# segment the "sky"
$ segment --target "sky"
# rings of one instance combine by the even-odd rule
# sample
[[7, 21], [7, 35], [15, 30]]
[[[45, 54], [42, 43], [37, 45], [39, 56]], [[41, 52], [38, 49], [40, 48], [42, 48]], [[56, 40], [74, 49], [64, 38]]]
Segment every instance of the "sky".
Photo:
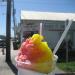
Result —
[[[16, 19], [16, 20], [17, 25], [20, 21], [20, 14], [21, 10], [35, 11], [39, 11], [52, 12], [60, 12], [71, 13], [75, 13], [75, 0], [14, 0], [15, 4], [16, 14], [15, 13]], [[6, 5], [5, 1], [4, 3], [0, 2], [0, 35], [5, 35], [6, 33], [6, 6], [2, 6], [2, 5]], [[13, 22], [11, 17], [11, 36], [14, 36], [13, 27]]]

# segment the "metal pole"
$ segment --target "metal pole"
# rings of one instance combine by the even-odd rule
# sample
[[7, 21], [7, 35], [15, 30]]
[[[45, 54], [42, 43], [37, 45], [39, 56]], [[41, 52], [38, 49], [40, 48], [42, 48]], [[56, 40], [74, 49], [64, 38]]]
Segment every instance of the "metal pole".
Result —
[[[68, 40], [67, 35], [65, 40], [66, 42], [66, 64], [68, 61]], [[65, 29], [68, 24], [68, 20], [66, 20], [65, 23]]]
[[14, 29], [14, 38], [16, 38], [16, 24], [15, 19], [16, 21], [15, 17], [16, 9], [14, 7], [14, 0], [13, 1], [13, 17]]
[[11, 0], [7, 0], [7, 8], [6, 21], [6, 62], [10, 62], [11, 60], [11, 58], [10, 49], [11, 51], [10, 47], [10, 43], [11, 33], [10, 35], [11, 31]]
[[56, 53], [60, 46], [62, 42], [67, 34], [68, 30], [69, 32], [70, 27], [72, 24], [72, 20], [70, 20], [64, 31], [61, 36], [61, 37], [58, 42], [54, 49], [53, 54], [57, 54]]

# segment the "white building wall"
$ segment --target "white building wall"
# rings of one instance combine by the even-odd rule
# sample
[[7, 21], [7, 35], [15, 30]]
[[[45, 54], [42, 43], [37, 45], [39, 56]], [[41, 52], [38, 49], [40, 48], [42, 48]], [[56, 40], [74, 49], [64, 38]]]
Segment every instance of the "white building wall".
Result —
[[[48, 23], [49, 25], [45, 25], [43, 24], [43, 30], [42, 30], [42, 33], [44, 37], [46, 42], [47, 41], [50, 48], [54, 49], [58, 41], [60, 39], [62, 33], [60, 33], [60, 30], [64, 29], [63, 25], [64, 26], [64, 22], [63, 23], [62, 22], [56, 23], [56, 22], [50, 22], [50, 24]], [[22, 24], [22, 29], [21, 29], [21, 42], [23, 38], [22, 37], [23, 36], [23, 33], [24, 31], [36, 31], [36, 30], [39, 31], [40, 23], [41, 23], [41, 21], [35, 20], [35, 21], [34, 20], [32, 21], [33, 24], [36, 24], [32, 26], [30, 25], [29, 27], [27, 24], [24, 23]], [[75, 48], [75, 39], [74, 38], [75, 38], [75, 32], [73, 36], [73, 48]], [[55, 31], [54, 30], [52, 31], [52, 30], [50, 30], [52, 25], [53, 26], [52, 28], [55, 29]], [[28, 23], [31, 22], [30, 20]], [[49, 25], [51, 25], [49, 28]], [[46, 27], [46, 26], [48, 26]], [[46, 21], [45, 22], [46, 22]], [[45, 23], [46, 24], [46, 23]], [[54, 25], [54, 26], [53, 25]], [[62, 31], [63, 32], [63, 31]]]
[[45, 41], [47, 41], [49, 46], [49, 47], [53, 49], [56, 45], [60, 37], [58, 32], [54, 31], [44, 31], [43, 34], [45, 38]]

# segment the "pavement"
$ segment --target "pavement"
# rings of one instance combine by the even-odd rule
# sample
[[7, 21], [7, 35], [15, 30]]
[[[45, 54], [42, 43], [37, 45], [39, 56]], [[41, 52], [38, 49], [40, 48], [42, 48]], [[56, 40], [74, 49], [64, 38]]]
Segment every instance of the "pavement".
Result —
[[[13, 62], [10, 63], [8, 63], [5, 61], [6, 55], [5, 56], [6, 52], [5, 51], [7, 50], [4, 50], [4, 56], [2, 53], [2, 49], [0, 47], [0, 75], [19, 75], [17, 73], [18, 69], [16, 67], [15, 57], [16, 57], [18, 50], [13, 50], [13, 47], [11, 42], [11, 61]], [[58, 70], [58, 66], [57, 68], [56, 66], [55, 73], [60, 74], [58, 73], [63, 73], [65, 72], [59, 69]]]
[[15, 75], [14, 74], [8, 65], [5, 61], [5, 55], [2, 55], [1, 48], [0, 51], [0, 75], [10, 75], [11, 72], [11, 75]]

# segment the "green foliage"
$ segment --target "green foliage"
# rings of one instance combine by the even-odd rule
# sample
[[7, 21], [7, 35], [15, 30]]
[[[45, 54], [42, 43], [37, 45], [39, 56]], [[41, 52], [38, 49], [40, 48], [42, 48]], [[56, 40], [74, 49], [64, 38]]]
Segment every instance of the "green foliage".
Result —
[[59, 63], [57, 64], [59, 68], [66, 72], [75, 72], [75, 62], [69, 62], [67, 63]]

